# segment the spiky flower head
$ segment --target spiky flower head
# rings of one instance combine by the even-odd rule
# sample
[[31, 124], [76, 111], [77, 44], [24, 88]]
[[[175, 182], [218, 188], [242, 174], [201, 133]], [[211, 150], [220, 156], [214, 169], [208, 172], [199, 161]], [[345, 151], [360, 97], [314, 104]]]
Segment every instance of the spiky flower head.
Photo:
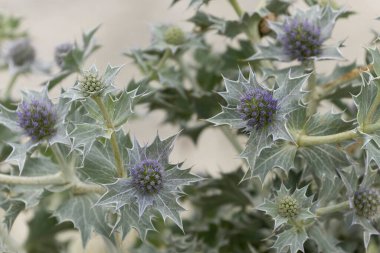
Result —
[[18, 119], [18, 124], [33, 141], [39, 141], [43, 139], [48, 139], [55, 135], [57, 131], [57, 123], [58, 117], [56, 109], [50, 100], [46, 99], [36, 98], [28, 101], [23, 101], [18, 107], [17, 113]]
[[29, 39], [25, 38], [20, 38], [15, 40], [14, 40], [7, 43], [4, 47], [4, 56], [7, 62], [12, 66], [16, 67], [20, 67], [31, 64], [35, 59], [35, 50], [32, 46]]
[[320, 55], [322, 51], [322, 45], [323, 41], [321, 35], [321, 29], [318, 23], [313, 21], [310, 21], [306, 18], [302, 19], [297, 17], [293, 18], [289, 18], [284, 24], [283, 27], [283, 34], [279, 35], [278, 39], [282, 45], [284, 53], [292, 59], [296, 59], [302, 62], [312, 57], [316, 57]]
[[65, 67], [64, 66], [64, 60], [67, 55], [73, 50], [73, 44], [71, 43], [62, 43], [55, 48], [54, 57], [56, 64], [61, 68]]
[[180, 45], [184, 43], [186, 39], [186, 37], [182, 29], [176, 26], [171, 26], [167, 28], [164, 34], [164, 40], [169, 44], [176, 45]]
[[142, 194], [151, 194], [158, 193], [162, 189], [163, 185], [163, 171], [162, 167], [158, 161], [150, 159], [146, 159], [134, 165], [130, 170], [132, 179], [132, 183], [137, 190]]
[[286, 18], [283, 23], [268, 21], [270, 29], [275, 32], [277, 36], [275, 41], [270, 41], [269, 44], [264, 46], [258, 45], [258, 49], [256, 53], [247, 60], [272, 59], [282, 61], [287, 61], [297, 60], [301, 62], [314, 59], [316, 60], [339, 59], [343, 59], [339, 49], [342, 46], [341, 43], [336, 46], [327, 46], [323, 44], [331, 36], [336, 20], [343, 12], [342, 10], [336, 10], [328, 6], [322, 8], [318, 5], [315, 5], [304, 11], [297, 10], [295, 14]]
[[119, 178], [116, 182], [105, 185], [108, 191], [98, 201], [97, 205], [113, 206], [117, 211], [126, 206], [131, 207], [134, 205], [138, 206], [138, 213], [139, 217], [146, 215], [152, 210], [158, 210], [165, 220], [167, 216], [174, 221], [178, 226], [182, 228], [182, 223], [178, 213], [182, 208], [177, 201], [181, 192], [180, 187], [199, 180], [198, 177], [189, 173], [189, 169], [185, 170], [180, 169], [178, 165], [169, 163], [168, 158], [171, 151], [176, 135], [161, 141], [157, 136], [150, 146], [140, 146], [137, 141], [134, 141], [133, 148], [128, 150], [129, 160], [128, 168], [127, 172], [129, 176], [128, 178]]
[[256, 209], [264, 211], [269, 215], [275, 220], [275, 229], [281, 225], [285, 223], [290, 219], [304, 220], [314, 218], [314, 214], [310, 210], [312, 203], [312, 196], [306, 196], [307, 186], [300, 189], [296, 189], [293, 193], [282, 184], [281, 187], [276, 193], [273, 200], [265, 199], [264, 203], [258, 206]]
[[355, 211], [358, 216], [364, 217], [368, 219], [372, 218], [378, 215], [380, 210], [380, 196], [378, 191], [374, 189], [362, 189], [354, 192], [353, 199], [353, 203]]
[[100, 77], [99, 79], [98, 74], [90, 73], [84, 73], [82, 77], [79, 81], [80, 88], [83, 93], [87, 95], [92, 95], [100, 93], [104, 88], [104, 84]]
[[299, 214], [300, 208], [298, 201], [294, 198], [290, 196], [284, 196], [284, 197], [278, 200], [278, 211], [281, 217], [286, 218], [291, 218], [295, 217]]
[[267, 127], [274, 119], [276, 113], [278, 109], [278, 100], [274, 98], [271, 92], [262, 88], [255, 88], [246, 91], [240, 98], [240, 103], [237, 107], [237, 110], [240, 114], [242, 119], [247, 122], [247, 127], [258, 130], [262, 128]]

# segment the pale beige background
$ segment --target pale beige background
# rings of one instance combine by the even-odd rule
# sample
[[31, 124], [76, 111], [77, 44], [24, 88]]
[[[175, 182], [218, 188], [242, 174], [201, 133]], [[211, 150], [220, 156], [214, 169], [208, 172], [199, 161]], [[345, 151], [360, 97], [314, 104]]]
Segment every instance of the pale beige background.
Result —
[[[91, 29], [99, 24], [103, 24], [96, 36], [98, 42], [104, 46], [94, 56], [89, 59], [88, 64], [96, 63], [102, 70], [108, 62], [114, 65], [126, 64], [117, 80], [117, 84], [122, 88], [132, 77], [138, 77], [138, 73], [129, 60], [120, 54], [130, 49], [148, 46], [150, 39], [150, 25], [156, 23], [178, 23], [185, 28], [191, 27], [184, 21], [192, 15], [194, 11], [185, 4], [179, 4], [169, 10], [170, 0], [24, 0], [0, 0], [0, 12], [24, 17], [24, 28], [28, 30], [41, 60], [52, 62], [52, 55], [55, 46], [60, 43], [79, 39], [82, 31]], [[193, 166], [195, 172], [208, 171], [215, 175], [219, 172], [234, 168], [240, 164], [237, 154], [218, 129], [204, 131], [196, 149], [189, 139], [181, 138], [177, 141], [171, 160], [176, 161], [185, 161], [186, 166]], [[380, 7], [379, 0], [345, 0], [337, 2], [345, 5], [347, 9], [354, 10], [359, 14], [338, 23], [334, 31], [332, 43], [346, 38], [347, 47], [342, 50], [348, 60], [363, 63], [363, 55], [364, 49], [372, 38], [371, 28], [380, 31], [380, 21], [374, 21], [376, 17], [380, 16]], [[178, 130], [168, 125], [161, 124], [164, 115], [158, 111], [147, 115], [145, 109], [139, 108], [136, 113], [142, 118], [127, 125], [127, 129], [142, 142], [150, 142], [158, 131], [163, 138], [173, 134]], [[216, 15], [232, 19], [237, 17], [226, 0], [213, 0], [209, 8]], [[40, 82], [47, 78], [40, 76], [30, 76], [19, 80], [13, 95], [18, 96], [18, 89], [36, 88]], [[25, 225], [26, 214], [16, 221], [12, 234], [17, 243], [21, 243], [27, 236]], [[106, 252], [97, 242], [99, 238], [95, 237], [84, 252]], [[258, 0], [240, 0], [241, 5], [248, 10], [254, 10]], [[216, 42], [218, 50], [229, 41], [216, 36], [210, 39]], [[318, 64], [319, 71], [324, 72], [332, 70], [333, 63]], [[4, 88], [9, 76], [5, 74], [0, 72], [0, 91]], [[80, 239], [76, 239], [72, 252], [82, 252], [80, 245]], [[74, 77], [64, 82], [63, 86], [68, 87], [72, 85]]]

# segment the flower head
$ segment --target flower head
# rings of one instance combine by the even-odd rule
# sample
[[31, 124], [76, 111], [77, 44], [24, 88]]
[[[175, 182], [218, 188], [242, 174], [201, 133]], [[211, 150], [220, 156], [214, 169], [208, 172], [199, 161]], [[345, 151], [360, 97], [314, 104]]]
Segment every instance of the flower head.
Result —
[[32, 46], [28, 38], [20, 38], [15, 40], [11, 41], [5, 45], [4, 54], [5, 58], [9, 65], [16, 67], [21, 67], [32, 64], [34, 62], [35, 58], [35, 50]]
[[269, 125], [273, 120], [278, 108], [278, 100], [274, 98], [271, 92], [262, 88], [256, 88], [248, 90], [242, 95], [240, 99], [240, 103], [237, 107], [237, 110], [240, 114], [242, 119], [247, 122], [247, 126], [252, 129], [260, 129]]
[[343, 12], [342, 10], [335, 10], [329, 6], [321, 8], [320, 6], [316, 5], [305, 11], [298, 10], [295, 14], [286, 18], [283, 23], [268, 21], [271, 30], [275, 32], [277, 36], [275, 41], [269, 41], [269, 45], [259, 45], [256, 53], [247, 60], [270, 59], [289, 62], [287, 61], [297, 60], [301, 62], [314, 59], [316, 60], [339, 59], [343, 59], [339, 49], [342, 46], [341, 43], [336, 46], [327, 46], [323, 44], [331, 36], [336, 20]]
[[59, 45], [55, 48], [54, 57], [55, 61], [57, 65], [61, 68], [65, 67], [64, 66], [64, 60], [67, 55], [73, 50], [73, 44], [71, 43], [64, 43]]
[[294, 198], [290, 196], [284, 196], [283, 198], [279, 199], [278, 204], [278, 213], [279, 213], [281, 217], [288, 218], [292, 218], [298, 215], [299, 214], [300, 208], [298, 201]]
[[104, 84], [102, 80], [96, 75], [98, 74], [90, 73], [84, 73], [81, 80], [79, 80], [79, 82], [80, 88], [83, 93], [87, 95], [92, 95], [100, 93], [104, 88]]
[[182, 29], [176, 26], [170, 26], [172, 27], [168, 27], [164, 33], [164, 40], [169, 44], [175, 45], [179, 45], [183, 44], [186, 40], [186, 37]]
[[169, 163], [168, 158], [172, 148], [176, 135], [165, 140], [161, 140], [157, 137], [150, 146], [140, 146], [136, 140], [134, 143], [133, 148], [128, 150], [129, 158], [128, 170], [129, 178], [119, 178], [116, 182], [105, 185], [108, 191], [98, 201], [97, 205], [102, 205], [113, 206], [117, 211], [126, 206], [131, 207], [138, 206], [138, 216], [149, 215], [152, 210], [156, 210], [160, 212], [164, 219], [168, 217], [174, 221], [178, 226], [182, 228], [182, 223], [178, 213], [182, 208], [177, 201], [180, 196], [181, 190], [181, 186], [186, 185], [199, 180], [197, 176], [190, 174], [188, 169], [184, 170], [175, 165]]
[[151, 194], [158, 193], [162, 189], [163, 185], [163, 171], [162, 167], [158, 161], [150, 159], [146, 159], [137, 164], [130, 169], [132, 179], [132, 183], [135, 188], [142, 194]]
[[380, 196], [378, 191], [374, 189], [361, 189], [363, 190], [358, 190], [354, 192], [353, 199], [353, 204], [355, 211], [355, 213], [359, 216], [364, 217], [368, 219], [372, 218], [378, 215], [380, 210]]
[[296, 59], [300, 61], [304, 61], [312, 57], [316, 57], [320, 55], [323, 41], [321, 37], [321, 29], [318, 23], [311, 21], [307, 19], [302, 19], [295, 17], [297, 18], [290, 18], [284, 23], [283, 28], [284, 33], [278, 36], [278, 40], [282, 45], [284, 53], [292, 59]]
[[19, 126], [23, 129], [28, 136], [32, 138], [33, 141], [39, 141], [43, 139], [48, 139], [55, 135], [57, 131], [57, 125], [58, 117], [56, 109], [49, 99], [33, 99], [29, 101], [23, 101], [19, 106], [17, 112], [18, 122]]

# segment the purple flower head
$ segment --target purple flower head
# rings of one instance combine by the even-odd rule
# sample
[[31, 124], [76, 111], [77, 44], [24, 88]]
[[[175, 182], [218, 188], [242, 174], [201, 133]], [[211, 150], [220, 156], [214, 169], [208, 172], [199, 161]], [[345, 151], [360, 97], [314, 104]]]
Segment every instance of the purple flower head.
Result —
[[373, 189], [364, 189], [354, 192], [353, 200], [353, 204], [355, 209], [355, 213], [359, 216], [367, 218], [372, 218], [378, 215], [380, 210], [380, 196], [377, 190]]
[[53, 137], [57, 130], [56, 127], [58, 119], [57, 113], [56, 109], [50, 100], [41, 98], [42, 99], [34, 99], [27, 101], [22, 102], [19, 106], [17, 112], [18, 124], [33, 141], [39, 141], [43, 139], [47, 139]]
[[54, 56], [56, 64], [61, 68], [64, 67], [64, 60], [67, 55], [73, 50], [73, 44], [71, 43], [65, 43], [58, 45], [55, 49]]
[[21, 38], [10, 42], [9, 43], [5, 45], [5, 51], [4, 53], [5, 57], [9, 63], [13, 65], [18, 67], [30, 64], [35, 60], [35, 51], [31, 44], [29, 40], [25, 38]]
[[321, 30], [317, 23], [312, 22], [306, 19], [301, 19], [300, 17], [296, 17], [288, 20], [283, 24], [283, 33], [278, 38], [283, 48], [283, 52], [291, 58], [296, 59], [300, 61], [304, 61], [311, 57], [315, 57], [320, 55], [322, 51], [321, 49], [323, 41], [321, 37]]
[[247, 127], [250, 129], [254, 129], [258, 130], [267, 127], [274, 119], [274, 117], [278, 109], [278, 100], [274, 98], [271, 92], [262, 88], [255, 88], [247, 91], [240, 99], [240, 104], [236, 107], [243, 120], [247, 122]]
[[132, 185], [142, 194], [146, 195], [147, 194], [151, 194], [159, 192], [163, 186], [163, 170], [161, 165], [157, 160], [147, 159], [137, 163], [131, 170]]

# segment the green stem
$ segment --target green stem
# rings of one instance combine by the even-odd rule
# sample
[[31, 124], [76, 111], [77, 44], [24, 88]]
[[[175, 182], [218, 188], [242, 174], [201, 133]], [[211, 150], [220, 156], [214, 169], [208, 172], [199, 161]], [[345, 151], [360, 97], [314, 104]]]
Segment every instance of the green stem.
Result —
[[237, 140], [236, 135], [232, 133], [231, 129], [227, 126], [222, 126], [220, 128], [222, 132], [232, 145], [239, 154], [243, 152], [243, 149], [239, 142]]
[[19, 185], [39, 185], [43, 186], [48, 185], [55, 185], [64, 184], [66, 181], [64, 177], [62, 172], [58, 172], [58, 173], [50, 175], [42, 176], [29, 177], [23, 176], [12, 176], [8, 175], [0, 174], [0, 183], [2, 184]]
[[379, 130], [380, 130], [380, 122], [375, 123], [367, 125], [363, 127], [358, 127], [358, 128], [339, 133], [330, 135], [320, 136], [311, 136], [300, 134], [297, 137], [297, 145], [300, 146], [306, 146], [317, 145], [333, 143], [338, 143], [343, 141], [352, 139], [360, 136], [362, 131], [363, 132], [368, 134]]
[[110, 140], [114, 156], [115, 159], [117, 172], [119, 177], [124, 177], [125, 173], [121, 154], [117, 141], [115, 130], [112, 120], [105, 106], [101, 97], [96, 96], [92, 97], [97, 104], [102, 114], [106, 124], [107, 128], [112, 131], [111, 137]]
[[307, 110], [307, 115], [310, 116], [316, 113], [318, 105], [318, 99], [316, 99], [316, 84], [317, 82], [316, 77], [316, 73], [315, 62], [313, 61], [311, 61], [312, 67], [312, 72], [309, 78], [308, 83], [308, 89], [309, 93], [307, 97], [307, 107], [306, 112]]
[[56, 158], [60, 168], [61, 168], [63, 175], [68, 182], [72, 182], [75, 178], [74, 172], [71, 166], [68, 166], [68, 164], [58, 145], [59, 144], [54, 144], [50, 146], [52, 147], [51, 148], [55, 157]]
[[171, 55], [171, 50], [168, 48], [167, 48], [164, 53], [157, 65], [156, 68], [158, 70], [162, 68], [167, 60]]
[[18, 73], [14, 74], [13, 74], [8, 84], [4, 93], [4, 97], [5, 101], [6, 101], [10, 100], [12, 91], [19, 75]]
[[316, 211], [316, 215], [319, 216], [320, 216], [332, 213], [339, 212], [343, 211], [350, 208], [350, 206], [349, 201], [346, 201], [333, 205], [325, 207], [319, 208]]
[[241, 17], [243, 14], [243, 12], [238, 2], [236, 1], [238, 0], [229, 0], [229, 2], [238, 16]]

